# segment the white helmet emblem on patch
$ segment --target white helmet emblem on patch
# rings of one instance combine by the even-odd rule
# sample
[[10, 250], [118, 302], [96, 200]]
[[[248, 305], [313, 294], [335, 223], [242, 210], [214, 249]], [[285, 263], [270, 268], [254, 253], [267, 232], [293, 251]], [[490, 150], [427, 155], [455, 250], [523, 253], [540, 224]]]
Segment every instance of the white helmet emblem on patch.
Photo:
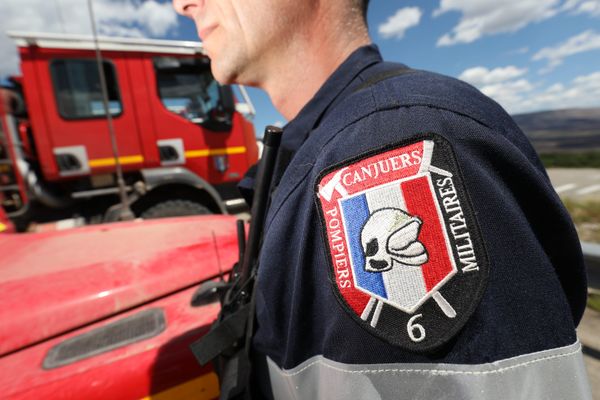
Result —
[[366, 259], [365, 270], [372, 272], [382, 272], [391, 270], [395, 266], [399, 268], [415, 266], [419, 267], [429, 259], [425, 248], [418, 238], [422, 222], [419, 218], [413, 217], [399, 209], [389, 208], [378, 210], [371, 214], [364, 226], [361, 235], [361, 240]]

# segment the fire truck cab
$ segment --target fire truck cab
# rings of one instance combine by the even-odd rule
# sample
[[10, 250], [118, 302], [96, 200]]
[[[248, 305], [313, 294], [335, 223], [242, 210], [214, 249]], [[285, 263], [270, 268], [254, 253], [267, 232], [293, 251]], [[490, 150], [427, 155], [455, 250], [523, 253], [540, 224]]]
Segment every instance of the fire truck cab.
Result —
[[0, 90], [0, 184], [0, 202], [18, 229], [22, 230], [29, 222], [53, 220], [78, 216], [92, 222], [111, 220], [111, 207], [119, 202], [115, 173], [117, 159], [123, 168], [124, 178], [134, 214], [145, 218], [210, 213], [227, 213], [227, 206], [239, 202], [235, 186], [249, 166], [256, 162], [258, 153], [253, 125], [239, 111], [253, 109], [244, 90], [245, 103], [237, 103], [231, 87], [219, 85], [211, 75], [209, 62], [200, 43], [194, 42], [121, 38], [98, 38], [97, 45], [101, 52], [101, 64], [106, 80], [108, 103], [118, 150], [117, 157], [113, 149], [103, 101], [95, 42], [91, 37], [68, 35], [9, 32], [19, 48], [22, 76], [10, 78], [11, 85]]

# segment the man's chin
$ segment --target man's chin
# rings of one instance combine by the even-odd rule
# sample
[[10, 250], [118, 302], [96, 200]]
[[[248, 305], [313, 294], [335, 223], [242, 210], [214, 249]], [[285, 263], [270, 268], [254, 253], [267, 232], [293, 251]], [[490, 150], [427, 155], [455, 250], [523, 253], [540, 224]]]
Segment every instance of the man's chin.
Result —
[[213, 76], [218, 83], [222, 85], [225, 85], [235, 83], [233, 82], [232, 82], [229, 74], [225, 74], [221, 69], [217, 67], [215, 62], [212, 58], [211, 61], [211, 72]]
[[231, 63], [227, 63], [220, 57], [213, 57], [208, 56], [211, 58], [211, 71], [214, 77], [219, 83], [223, 85], [232, 84], [243, 84], [243, 82], [239, 82], [239, 74], [236, 69], [231, 67]]

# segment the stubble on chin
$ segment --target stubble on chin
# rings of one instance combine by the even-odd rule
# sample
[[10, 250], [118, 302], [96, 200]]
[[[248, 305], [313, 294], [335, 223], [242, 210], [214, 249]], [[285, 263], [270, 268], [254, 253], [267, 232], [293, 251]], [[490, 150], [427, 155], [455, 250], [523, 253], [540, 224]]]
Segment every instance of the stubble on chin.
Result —
[[225, 85], [234, 83], [232, 74], [227, 71], [226, 69], [222, 68], [217, 59], [211, 58], [211, 72], [214, 77], [221, 85]]
[[248, 85], [250, 83], [246, 77], [249, 64], [246, 58], [243, 54], [241, 50], [229, 49], [227, 51], [223, 51], [211, 57], [211, 71], [216, 80], [221, 84], [241, 84]]

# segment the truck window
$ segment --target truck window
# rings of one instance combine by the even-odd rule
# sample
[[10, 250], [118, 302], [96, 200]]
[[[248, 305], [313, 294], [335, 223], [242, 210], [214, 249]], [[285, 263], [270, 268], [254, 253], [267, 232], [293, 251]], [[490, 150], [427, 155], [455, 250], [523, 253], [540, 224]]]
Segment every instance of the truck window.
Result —
[[169, 110], [195, 123], [201, 124], [208, 120], [211, 112], [219, 107], [219, 86], [212, 76], [208, 62], [204, 59], [189, 57], [185, 58], [171, 57], [155, 57], [153, 61], [155, 70], [159, 95], [164, 106]]
[[[57, 102], [60, 114], [64, 119], [103, 118], [105, 115], [98, 68], [96, 60], [55, 60], [51, 63], [50, 68]], [[122, 107], [115, 69], [111, 62], [104, 61], [103, 66], [107, 85], [109, 100], [109, 111], [114, 117], [122, 113]]]

